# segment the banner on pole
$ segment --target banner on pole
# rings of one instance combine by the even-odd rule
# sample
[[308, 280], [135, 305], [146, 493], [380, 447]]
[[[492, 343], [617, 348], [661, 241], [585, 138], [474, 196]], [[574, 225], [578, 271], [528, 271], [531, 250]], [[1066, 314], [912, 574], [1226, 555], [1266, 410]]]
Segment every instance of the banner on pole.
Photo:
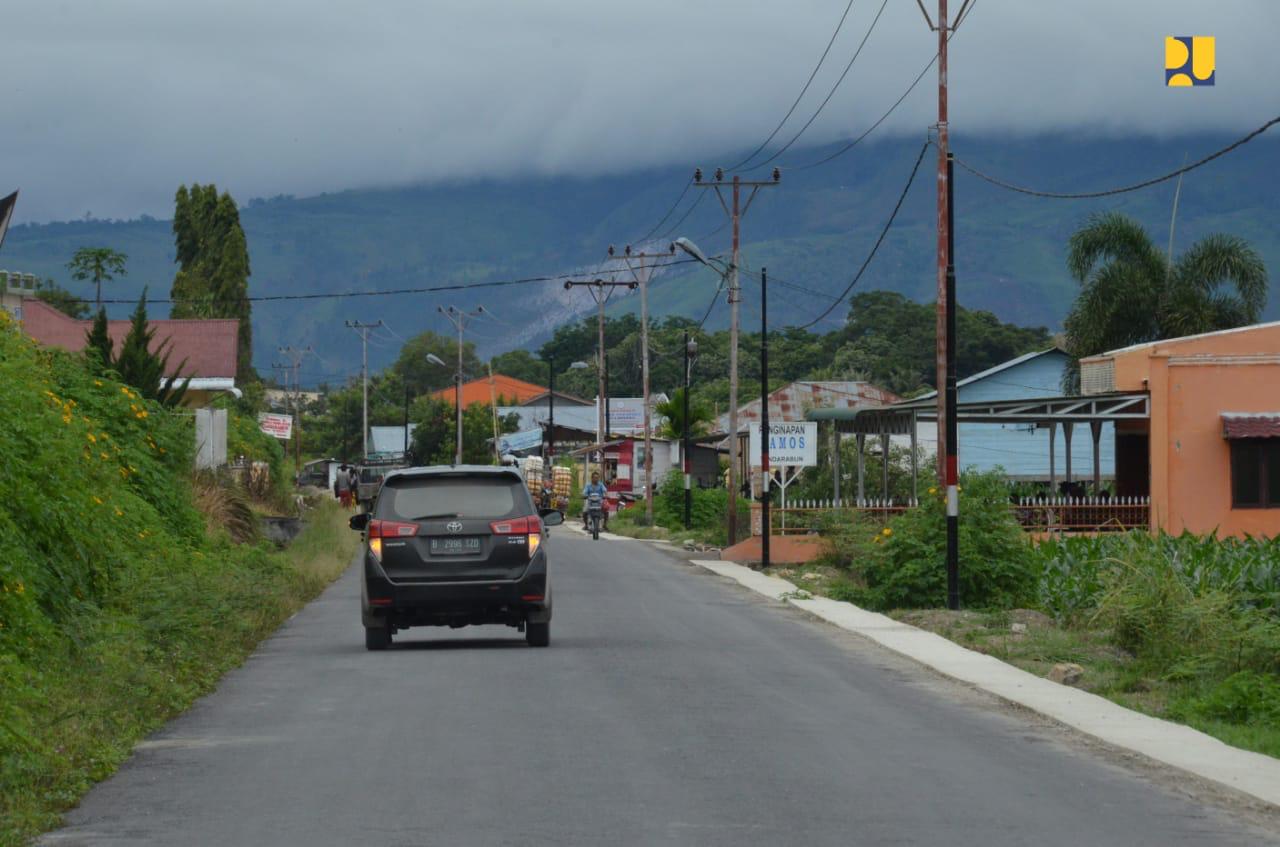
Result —
[[260, 430], [265, 434], [283, 440], [288, 440], [292, 438], [293, 419], [292, 415], [269, 413], [259, 413], [258, 418]]
[[[804, 467], [817, 466], [817, 421], [770, 423], [769, 452], [770, 467]], [[762, 467], [762, 455], [761, 428], [757, 422], [750, 425], [750, 442], [749, 447], [752, 467]]]

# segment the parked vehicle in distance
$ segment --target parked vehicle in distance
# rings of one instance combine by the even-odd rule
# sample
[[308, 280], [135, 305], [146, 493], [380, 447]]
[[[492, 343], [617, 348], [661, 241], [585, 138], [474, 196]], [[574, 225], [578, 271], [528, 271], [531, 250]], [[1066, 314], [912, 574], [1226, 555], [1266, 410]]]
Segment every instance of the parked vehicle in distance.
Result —
[[504, 624], [523, 631], [529, 646], [548, 647], [552, 612], [552, 592], [545, 544], [547, 527], [563, 523], [563, 512], [551, 509], [537, 509], [521, 475], [512, 468], [485, 466], [438, 466], [389, 471], [370, 510], [350, 518], [350, 527], [365, 532], [361, 609], [367, 649], [380, 650], [389, 647], [395, 632], [412, 627]]
[[357, 502], [363, 511], [369, 511], [378, 493], [386, 474], [393, 470], [405, 468], [407, 464], [399, 454], [392, 456], [376, 454], [366, 458], [365, 462], [357, 466], [358, 484], [355, 494]]

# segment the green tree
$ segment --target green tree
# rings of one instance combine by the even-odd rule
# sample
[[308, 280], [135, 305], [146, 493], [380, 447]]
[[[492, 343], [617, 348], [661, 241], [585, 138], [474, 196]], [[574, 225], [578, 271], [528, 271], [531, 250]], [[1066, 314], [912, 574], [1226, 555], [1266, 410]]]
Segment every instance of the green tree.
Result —
[[[412, 395], [417, 396], [447, 387], [452, 386], [457, 360], [457, 342], [454, 338], [431, 331], [426, 331], [411, 338], [402, 345], [399, 355], [391, 370], [408, 385]], [[481, 375], [482, 363], [476, 353], [474, 342], [465, 342], [463, 346], [463, 371], [464, 381]], [[445, 363], [444, 367], [428, 361], [428, 355], [435, 355]]]
[[146, 293], [145, 289], [132, 316], [130, 330], [121, 345], [120, 352], [113, 364], [122, 381], [136, 388], [143, 397], [156, 400], [166, 406], [172, 407], [180, 405], [187, 392], [187, 380], [179, 374], [185, 364], [185, 360], [173, 369], [172, 377], [165, 381], [169, 369], [170, 345], [168, 339], [153, 350], [154, 329], [149, 326], [146, 308]]
[[63, 288], [51, 279], [40, 281], [35, 297], [72, 318], [79, 320], [87, 318], [91, 312], [89, 306], [85, 301]]
[[[456, 421], [453, 404], [429, 396], [414, 407], [416, 425], [411, 443], [411, 447], [415, 460], [424, 464], [452, 464], [455, 456]], [[493, 410], [490, 405], [476, 403], [463, 410], [463, 462], [469, 464], [492, 464], [494, 460], [493, 444]], [[503, 434], [514, 431], [518, 420], [518, 416], [510, 415], [498, 420], [498, 433]]]
[[101, 367], [108, 368], [114, 364], [113, 342], [108, 333], [108, 321], [105, 310], [100, 308], [89, 331], [86, 335], [86, 344], [85, 351], [86, 355], [92, 356]]
[[517, 349], [493, 357], [490, 362], [494, 374], [501, 374], [538, 385], [547, 385], [549, 374], [548, 364], [534, 356], [529, 350]]
[[[682, 387], [674, 390], [668, 401], [655, 404], [654, 411], [663, 419], [658, 431], [659, 436], [670, 438], [683, 438], [685, 421], [684, 416], [684, 394], [686, 390]], [[712, 406], [707, 401], [691, 396], [689, 406], [689, 429], [691, 437], [709, 431], [714, 421]]]
[[96, 288], [96, 307], [101, 309], [101, 282], [113, 280], [117, 275], [122, 276], [126, 275], [126, 267], [127, 255], [106, 247], [80, 247], [66, 267], [71, 271], [73, 278], [79, 281], [92, 281]]
[[1068, 349], [1077, 359], [1133, 344], [1257, 323], [1266, 304], [1267, 272], [1259, 255], [1246, 241], [1232, 235], [1214, 234], [1201, 239], [1171, 262], [1136, 221], [1115, 212], [1096, 215], [1070, 237], [1067, 264], [1071, 273], [1082, 286], [1065, 323]]
[[253, 381], [257, 378], [252, 366], [251, 304], [248, 299], [249, 257], [246, 241], [235, 202], [227, 192], [219, 195], [215, 184], [204, 185], [193, 184], [190, 189], [181, 185], [176, 194], [173, 227], [178, 269], [171, 290], [171, 298], [175, 301], [170, 314], [175, 318], [236, 318], [239, 322], [237, 371], [243, 381]]

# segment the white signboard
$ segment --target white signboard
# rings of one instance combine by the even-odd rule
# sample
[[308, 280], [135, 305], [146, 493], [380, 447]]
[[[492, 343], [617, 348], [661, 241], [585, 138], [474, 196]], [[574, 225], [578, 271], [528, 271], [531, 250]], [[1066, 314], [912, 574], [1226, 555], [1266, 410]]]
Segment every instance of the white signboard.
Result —
[[[769, 462], [771, 467], [803, 467], [816, 466], [818, 433], [816, 421], [796, 422], [770, 423]], [[750, 425], [750, 448], [751, 463], [753, 467], [762, 467], [761, 427], [757, 422]]]
[[263, 433], [286, 441], [292, 437], [293, 419], [291, 415], [268, 413], [260, 413], [258, 417], [260, 429]]

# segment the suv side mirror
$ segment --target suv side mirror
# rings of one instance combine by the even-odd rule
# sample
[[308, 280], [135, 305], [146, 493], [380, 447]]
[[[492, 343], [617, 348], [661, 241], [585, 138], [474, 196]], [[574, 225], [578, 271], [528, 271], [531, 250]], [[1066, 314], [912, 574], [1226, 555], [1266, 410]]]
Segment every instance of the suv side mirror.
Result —
[[349, 522], [350, 529], [358, 531], [364, 531], [367, 529], [370, 517], [368, 512], [361, 512], [350, 517]]
[[557, 526], [563, 524], [564, 520], [563, 512], [556, 509], [539, 509], [539, 515], [545, 527]]

